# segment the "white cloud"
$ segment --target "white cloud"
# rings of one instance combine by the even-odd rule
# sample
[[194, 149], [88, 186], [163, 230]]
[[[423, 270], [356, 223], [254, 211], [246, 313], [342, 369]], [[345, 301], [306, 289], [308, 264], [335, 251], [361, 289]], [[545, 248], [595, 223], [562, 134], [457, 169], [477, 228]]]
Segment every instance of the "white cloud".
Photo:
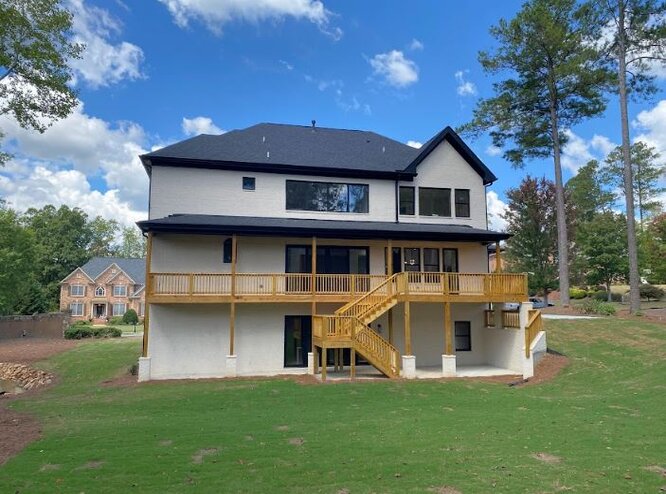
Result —
[[281, 20], [288, 17], [307, 20], [316, 25], [321, 32], [336, 40], [340, 39], [343, 34], [341, 28], [331, 26], [331, 20], [334, 14], [325, 8], [324, 4], [318, 0], [224, 0], [158, 0], [165, 5], [173, 17], [176, 24], [182, 28], [187, 27], [191, 21], [200, 21], [212, 32], [217, 35], [222, 35], [222, 26], [235, 20], [256, 23], [267, 20]]
[[419, 51], [424, 49], [424, 46], [422, 42], [415, 38], [410, 42], [409, 49], [413, 51]]
[[635, 138], [635, 140], [642, 141], [651, 146], [655, 147], [666, 159], [666, 100], [660, 100], [653, 109], [641, 111], [637, 116], [633, 123], [634, 128], [641, 132]]
[[342, 99], [342, 94], [340, 90], [337, 91], [336, 102], [337, 106], [346, 112], [355, 111], [361, 111], [365, 115], [370, 116], [372, 113], [370, 105], [366, 103], [360, 103], [356, 96], [353, 96], [351, 100], [346, 100]]
[[279, 62], [286, 70], [290, 71], [294, 70], [294, 66], [288, 62], [284, 60], [279, 60]]
[[132, 80], [144, 77], [140, 67], [144, 57], [142, 49], [136, 45], [125, 41], [113, 43], [112, 39], [121, 32], [121, 25], [108, 11], [97, 7], [84, 5], [83, 0], [69, 0], [69, 6], [73, 16], [72, 30], [74, 34], [73, 40], [86, 46], [81, 58], [69, 62], [75, 73], [75, 81], [81, 79], [93, 87], [108, 86], [126, 79]]
[[580, 168], [592, 160], [604, 161], [608, 153], [617, 146], [605, 136], [595, 135], [588, 141], [569, 130], [565, 130], [564, 134], [568, 139], [566, 144], [562, 149], [561, 163], [564, 168], [576, 174]]
[[383, 78], [390, 85], [399, 88], [406, 87], [417, 82], [419, 77], [418, 72], [418, 67], [415, 62], [406, 58], [402, 51], [392, 50], [392, 51], [375, 55], [369, 62], [373, 69], [374, 74]]
[[207, 134], [218, 135], [226, 132], [214, 124], [211, 118], [200, 116], [191, 119], [183, 118], [181, 126], [184, 134], [188, 136], [193, 136], [201, 134]]
[[[23, 129], [12, 119], [5, 117], [0, 118], [0, 125], [5, 133], [5, 143], [8, 151], [16, 156], [15, 163], [6, 169], [0, 169], [1, 173], [8, 172], [10, 180], [29, 180], [31, 175], [29, 171], [39, 166], [52, 173], [68, 171], [80, 173], [84, 177], [102, 179], [110, 191], [114, 191], [115, 196], [120, 203], [126, 203], [135, 211], [145, 211], [147, 201], [148, 179], [138, 156], [147, 152], [144, 145], [146, 138], [144, 131], [139, 125], [131, 122], [120, 122], [112, 124], [101, 119], [87, 115], [82, 102], [68, 117], [56, 122], [42, 134]], [[50, 180], [63, 179], [71, 179], [71, 175], [56, 175]], [[17, 204], [23, 204], [31, 199], [28, 190], [28, 199], [17, 200]]]
[[0, 174], [0, 195], [8, 202], [10, 206], [20, 211], [24, 211], [31, 207], [40, 208], [49, 204], [56, 206], [65, 205], [72, 207], [78, 207], [88, 214], [91, 218], [99, 215], [108, 219], [114, 219], [125, 226], [132, 226], [135, 222], [146, 218], [146, 213], [132, 207], [129, 202], [120, 199], [118, 190], [114, 189], [103, 192], [93, 190], [89, 181], [82, 172], [75, 170], [51, 170], [37, 163], [28, 174], [13, 174], [9, 177]]
[[470, 71], [466, 70], [464, 71], [460, 70], [454, 74], [456, 80], [458, 84], [457, 89], [457, 94], [460, 96], [474, 96], [477, 94], [477, 90], [475, 84], [471, 82], [466, 80], [465, 75]]
[[489, 145], [486, 149], [486, 154], [490, 156], [494, 157], [498, 156], [502, 154], [502, 149], [498, 147], [493, 145]]
[[493, 191], [488, 191], [486, 195], [488, 216], [489, 228], [496, 231], [505, 231], [507, 226], [506, 220], [503, 217], [507, 209], [507, 204], [500, 199], [499, 198], [497, 193]]
[[408, 146], [418, 149], [419, 149], [424, 145], [421, 142], [412, 140], [408, 140], [407, 143]]

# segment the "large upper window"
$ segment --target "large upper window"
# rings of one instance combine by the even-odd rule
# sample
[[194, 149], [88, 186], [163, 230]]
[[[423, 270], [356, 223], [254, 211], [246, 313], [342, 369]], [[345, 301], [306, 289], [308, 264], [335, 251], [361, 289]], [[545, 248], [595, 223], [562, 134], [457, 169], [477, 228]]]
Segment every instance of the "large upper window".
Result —
[[113, 295], [117, 297], [120, 296], [126, 296], [127, 294], [127, 286], [125, 285], [114, 285], [113, 288]]
[[399, 196], [400, 206], [399, 211], [401, 215], [415, 215], [415, 188], [410, 186], [400, 186], [399, 191]]
[[70, 296], [75, 297], [84, 296], [85, 292], [85, 286], [83, 285], [70, 285]]
[[419, 215], [424, 216], [440, 216], [451, 217], [451, 189], [429, 188], [419, 187]]
[[286, 209], [291, 210], [322, 211], [339, 212], [367, 213], [369, 209], [369, 186], [365, 184], [353, 184], [318, 182], [286, 180]]
[[457, 217], [470, 217], [470, 193], [469, 189], [455, 189], [455, 212]]

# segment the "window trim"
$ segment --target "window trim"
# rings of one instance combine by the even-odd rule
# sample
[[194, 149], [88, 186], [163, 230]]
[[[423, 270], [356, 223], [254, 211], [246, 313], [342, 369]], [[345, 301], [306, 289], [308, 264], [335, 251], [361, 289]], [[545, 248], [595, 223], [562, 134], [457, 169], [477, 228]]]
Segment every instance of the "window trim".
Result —
[[[472, 338], [471, 321], [454, 321], [454, 338], [455, 350], [456, 352], [461, 351], [467, 352], [472, 350]], [[457, 342], [458, 344], [458, 338], [466, 338], [468, 344], [463, 348], [459, 348]], [[459, 335], [458, 332], [459, 329], [464, 329], [467, 334]], [[466, 326], [463, 328], [459, 328], [458, 324]]]
[[[457, 218], [471, 218], [471, 198], [470, 189], [454, 189], [454, 204], [455, 214]], [[458, 202], [458, 192], [466, 192], [466, 196], [467, 202]], [[467, 215], [459, 214], [459, 213], [459, 206], [467, 206]]]
[[[94, 293], [95, 297], [102, 297], [106, 296], [106, 291], [105, 287], [101, 286], [97, 286], [95, 289]], [[101, 293], [99, 293], [100, 291], [101, 289]]]
[[[335, 213], [368, 214], [370, 211], [370, 185], [367, 183], [339, 182], [318, 181], [308, 180], [289, 180], [285, 180], [285, 211], [305, 211], [312, 212]], [[288, 188], [290, 183], [320, 184], [324, 184], [329, 186], [334, 185], [345, 185], [347, 194], [346, 210], [339, 210], [335, 209], [329, 210], [319, 209], [289, 208], [289, 199]], [[367, 210], [361, 211], [350, 211], [350, 186], [365, 187], [367, 191], [366, 195], [367, 199]]]
[[[71, 286], [70, 284], [70, 289], [69, 293], [70, 297], [85, 297], [86, 288], [85, 285], [81, 284], [72, 284]], [[81, 292], [80, 294], [76, 293], [76, 295], [73, 291], [74, 288], [81, 288]]]
[[[128, 289], [127, 285], [122, 285], [118, 284], [120, 285], [113, 285], [113, 296], [116, 297], [124, 297], [128, 296]], [[123, 293], [117, 293], [117, 289], [119, 289], [120, 288], [124, 288]]]
[[[242, 179], [242, 190], [245, 191], [255, 191], [256, 189], [256, 177], [243, 176]], [[249, 186], [250, 182], [248, 182], [248, 186], [246, 188], [246, 180], [251, 181], [251, 186], [250, 184]]]
[[[85, 315], [85, 304], [82, 302], [72, 302], [69, 304], [70, 314], [73, 316], [80, 317], [84, 317]], [[80, 314], [76, 314], [73, 309], [73, 306], [81, 306], [81, 312]]]
[[[399, 186], [399, 190], [398, 199], [399, 203], [398, 206], [399, 214], [406, 216], [416, 216], [416, 187], [412, 186]], [[410, 204], [403, 200], [403, 191], [407, 192], [411, 192], [411, 213], [407, 212], [403, 212], [403, 203]]]
[[[429, 217], [444, 218], [452, 218], [451, 201], [451, 196], [452, 188], [424, 187], [419, 187], [419, 216]], [[424, 214], [423, 210], [424, 210], [422, 202], [423, 200], [421, 195], [422, 191], [448, 191], [448, 215], [446, 214], [438, 215], [440, 214]], [[446, 202], [443, 203], [446, 204]]]

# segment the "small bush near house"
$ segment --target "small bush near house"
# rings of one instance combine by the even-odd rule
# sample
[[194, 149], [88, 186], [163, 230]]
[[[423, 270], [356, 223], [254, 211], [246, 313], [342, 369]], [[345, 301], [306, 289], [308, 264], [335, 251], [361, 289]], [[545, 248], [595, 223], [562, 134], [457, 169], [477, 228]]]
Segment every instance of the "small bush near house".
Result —
[[120, 329], [115, 327], [101, 326], [94, 327], [82, 325], [73, 325], [65, 330], [64, 335], [65, 339], [101, 338], [115, 337], [119, 337], [123, 334]]
[[611, 292], [611, 300], [614, 302], [622, 302], [623, 298], [623, 295], [620, 293]]
[[609, 315], [613, 315], [616, 313], [616, 309], [614, 305], [610, 303], [601, 301], [594, 299], [587, 299], [580, 305], [580, 309], [587, 314]]
[[126, 312], [122, 317], [122, 322], [125, 324], [138, 324], [139, 320], [138, 316], [135, 310], [130, 308]]
[[89, 338], [93, 336], [93, 330], [91, 327], [84, 325], [75, 325], [77, 324], [71, 326], [65, 330], [64, 335], [65, 339], [76, 339]]
[[587, 291], [583, 289], [574, 287], [569, 290], [569, 294], [570, 298], [575, 299], [582, 299], [586, 297], [587, 295]]
[[109, 325], [118, 325], [123, 324], [123, 316], [114, 316], [110, 318], [107, 323]]
[[78, 320], [74, 322], [73, 321], [72, 326], [91, 326], [92, 324], [92, 322], [87, 320]]
[[602, 290], [598, 290], [598, 291], [593, 292], [591, 297], [595, 300], [602, 301], [607, 301], [608, 297], [608, 295], [606, 291]]
[[655, 300], [661, 300], [665, 294], [664, 290], [659, 287], [649, 284], [645, 284], [640, 286], [640, 297], [648, 300], [646, 301]]

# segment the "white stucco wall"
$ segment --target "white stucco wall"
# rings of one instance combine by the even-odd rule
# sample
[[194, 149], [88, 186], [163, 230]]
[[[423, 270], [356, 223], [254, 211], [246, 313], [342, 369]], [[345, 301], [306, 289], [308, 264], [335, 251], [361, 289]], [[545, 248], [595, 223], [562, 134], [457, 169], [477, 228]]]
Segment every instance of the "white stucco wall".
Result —
[[[157, 234], [153, 238], [153, 249], [151, 271], [156, 272], [201, 272], [222, 273], [230, 271], [230, 264], [223, 263], [223, 244], [226, 237], [222, 236]], [[285, 245], [311, 245], [311, 238], [238, 237], [238, 272], [258, 273], [285, 272]], [[488, 272], [486, 247], [476, 242], [467, 243], [445, 242], [396, 242], [392, 243], [396, 247], [407, 247], [457, 248], [459, 253], [459, 268], [461, 272]], [[370, 247], [370, 274], [385, 274], [385, 241], [377, 241], [334, 239], [318, 239], [318, 246], [342, 245]]]
[[[396, 208], [395, 185], [394, 180], [357, 179], [334, 177], [276, 174], [270, 173], [153, 166], [151, 180], [149, 218], [153, 219], [175, 214], [204, 214], [340, 220], [351, 221], [395, 221]], [[404, 185], [416, 187], [416, 216], [400, 216], [400, 221], [407, 222], [462, 224], [486, 229], [486, 208], [485, 189], [482, 179], [448, 142], [444, 141], [418, 166], [417, 175], [413, 182], [400, 182]], [[369, 213], [350, 213], [295, 211], [286, 209], [286, 180], [308, 180], [369, 185]], [[418, 205], [418, 187], [452, 188], [452, 217], [419, 216]], [[456, 218], [455, 213], [453, 190], [457, 188], [470, 190], [470, 218]], [[242, 177], [255, 177], [257, 188], [253, 191], [242, 190]]]
[[498, 367], [510, 369], [519, 374], [523, 373], [524, 347], [524, 330], [518, 329], [487, 328], [484, 333], [486, 341], [486, 357], [488, 364]]
[[[486, 207], [485, 188], [481, 177], [458, 153], [448, 142], [444, 141], [424, 159], [417, 169], [418, 176], [411, 182], [400, 182], [400, 185], [416, 187], [415, 194], [415, 215], [399, 215], [400, 222], [463, 224], [478, 228], [486, 228]], [[451, 188], [451, 208], [452, 216], [446, 218], [419, 215], [418, 195], [418, 187]], [[457, 218], [455, 214], [454, 191], [456, 189], [470, 189], [470, 218]]]

